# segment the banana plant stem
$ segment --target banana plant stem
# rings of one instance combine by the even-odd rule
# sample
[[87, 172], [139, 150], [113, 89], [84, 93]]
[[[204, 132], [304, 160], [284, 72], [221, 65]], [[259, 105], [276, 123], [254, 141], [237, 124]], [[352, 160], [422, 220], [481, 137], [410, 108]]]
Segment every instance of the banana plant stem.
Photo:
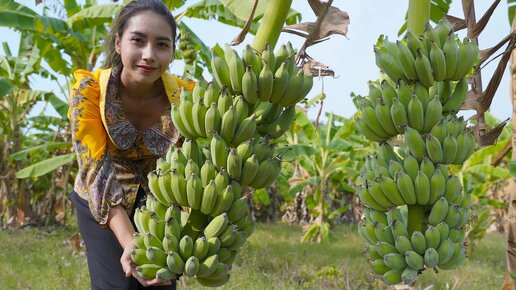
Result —
[[272, 48], [274, 48], [278, 40], [280, 34], [284, 25], [291, 5], [293, 0], [269, 0], [262, 20], [252, 44], [253, 48], [259, 51], [263, 51], [267, 42], [270, 44]]
[[407, 30], [417, 35], [422, 35], [425, 30], [426, 25], [430, 18], [430, 0], [409, 0], [409, 3], [407, 19]]

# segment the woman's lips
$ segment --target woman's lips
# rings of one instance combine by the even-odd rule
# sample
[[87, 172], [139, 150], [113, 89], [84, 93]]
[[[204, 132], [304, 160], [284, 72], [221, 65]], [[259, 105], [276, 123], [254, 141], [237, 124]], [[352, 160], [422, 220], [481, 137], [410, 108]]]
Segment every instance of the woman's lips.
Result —
[[154, 71], [156, 68], [148, 66], [144, 66], [140, 65], [138, 66], [138, 70], [139, 70], [146, 73]]

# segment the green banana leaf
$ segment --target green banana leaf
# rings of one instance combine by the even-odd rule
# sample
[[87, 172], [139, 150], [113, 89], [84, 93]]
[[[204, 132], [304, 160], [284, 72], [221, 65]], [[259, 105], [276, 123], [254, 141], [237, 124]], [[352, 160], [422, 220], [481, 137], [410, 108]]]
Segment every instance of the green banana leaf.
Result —
[[[221, 0], [220, 2], [240, 20], [247, 21], [251, 11], [254, 1], [250, 0]], [[253, 19], [255, 21], [262, 17], [270, 1], [278, 1], [276, 0], [260, 0], [255, 11]], [[286, 20], [287, 25], [295, 24], [301, 20], [301, 14], [293, 9], [290, 9]]]
[[75, 153], [71, 153], [62, 155], [50, 158], [24, 168], [16, 172], [16, 178], [23, 179], [33, 177], [39, 177], [75, 160], [76, 156]]
[[4, 77], [0, 77], [0, 99], [8, 94], [15, 88], [14, 86], [8, 79]]
[[81, 8], [75, 0], [64, 0], [64, 3], [63, 3], [65, 10], [67, 13], [67, 17], [69, 18], [76, 13], [77, 13], [82, 10], [81, 9]]
[[516, 178], [516, 161], [511, 161], [509, 164], [509, 171], [512, 177], [512, 178]]
[[60, 149], [70, 148], [73, 145], [69, 142], [56, 142], [52, 143], [47, 143], [29, 148], [16, 152], [10, 155], [9, 158], [13, 159], [14, 160], [20, 160], [27, 159], [29, 154], [33, 153], [34, 152], [43, 150], [48, 152], [49, 151]]
[[266, 206], [270, 204], [271, 203], [270, 198], [268, 193], [265, 189], [261, 188], [254, 191], [253, 196], [253, 202], [256, 204], [264, 205]]
[[73, 28], [76, 31], [84, 30], [86, 28], [90, 28], [94, 26], [107, 24], [111, 22], [113, 18], [120, 10], [121, 6], [117, 4], [99, 4], [83, 9], [69, 17], [67, 21], [68, 26]]
[[507, 0], [508, 12], [509, 23], [512, 25], [514, 19], [515, 13], [516, 4], [516, 0]]
[[69, 108], [68, 103], [62, 100], [54, 94], [50, 94], [48, 98], [47, 97], [48, 100], [54, 108], [63, 119], [67, 119], [68, 109]]

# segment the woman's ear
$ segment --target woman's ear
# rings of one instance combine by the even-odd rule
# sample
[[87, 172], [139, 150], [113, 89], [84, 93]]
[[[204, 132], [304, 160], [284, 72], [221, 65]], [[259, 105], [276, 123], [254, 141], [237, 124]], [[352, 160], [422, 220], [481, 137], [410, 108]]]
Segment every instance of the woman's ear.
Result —
[[117, 54], [120, 54], [120, 38], [118, 33], [116, 33], [115, 36], [115, 50]]

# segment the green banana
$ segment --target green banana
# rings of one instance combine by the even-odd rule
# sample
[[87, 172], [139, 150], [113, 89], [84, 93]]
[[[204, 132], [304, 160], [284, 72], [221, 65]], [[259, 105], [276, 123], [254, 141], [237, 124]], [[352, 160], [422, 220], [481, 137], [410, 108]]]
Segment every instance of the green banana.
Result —
[[380, 137], [383, 138], [388, 138], [392, 136], [383, 128], [383, 127], [380, 122], [377, 115], [376, 116], [376, 111], [373, 107], [366, 105], [365, 105], [360, 108], [362, 116], [362, 119], [365, 124], [375, 135]]
[[396, 179], [396, 183], [399, 191], [402, 196], [405, 203], [409, 205], [413, 205], [416, 204], [417, 200], [415, 189], [412, 178], [406, 173], [403, 171], [398, 171], [397, 174]]
[[151, 280], [155, 278], [156, 278], [156, 274], [162, 267], [158, 265], [152, 264], [144, 264], [136, 267], [136, 272], [146, 280]]
[[399, 253], [405, 254], [408, 251], [413, 251], [413, 248], [411, 242], [409, 238], [405, 236], [396, 236], [395, 239], [395, 246]]
[[403, 72], [408, 80], [414, 81], [417, 80], [417, 74], [415, 68], [415, 60], [414, 56], [410, 50], [407, 45], [399, 41], [398, 40], [396, 44], [398, 48], [397, 52], [397, 56], [401, 66]]
[[[425, 236], [419, 231], [414, 231], [412, 234], [411, 238], [412, 248], [413, 246], [415, 252], [420, 255], [424, 255], [424, 254], [426, 250], [427, 249]], [[414, 267], [409, 264], [409, 266], [414, 269], [419, 269], [421, 268]]]
[[461, 219], [460, 208], [461, 207], [457, 204], [452, 204], [454, 205], [449, 206], [449, 208], [446, 216], [444, 220], [445, 223], [451, 228], [452, 228], [458, 225]]
[[186, 277], [190, 277], [190, 278], [196, 275], [199, 270], [199, 261], [197, 257], [193, 256], [191, 256], [185, 261], [184, 270], [184, 274]]
[[400, 192], [399, 191], [397, 186], [393, 179], [387, 176], [383, 175], [379, 177], [379, 183], [382, 190], [385, 196], [394, 204], [398, 206], [401, 205], [405, 204], [405, 202]]
[[146, 254], [146, 249], [144, 248], [136, 248], [132, 250], [131, 255], [131, 259], [136, 265], [151, 264], [151, 263], [147, 257]]
[[184, 122], [181, 116], [180, 110], [179, 109], [179, 105], [173, 103], [171, 107], [171, 117], [175, 127], [177, 128], [181, 135], [187, 138], [192, 138], [196, 137], [193, 132], [189, 131]]
[[225, 141], [221, 136], [216, 133], [215, 134], [214, 133], [210, 142], [210, 150], [212, 158], [213, 164], [220, 170], [226, 167], [227, 163], [227, 155], [228, 155], [226, 142]]
[[210, 107], [212, 103], [217, 103], [218, 101], [219, 94], [220, 88], [217, 84], [217, 83], [212, 81], [208, 83], [203, 97], [203, 101], [206, 108]]
[[385, 264], [383, 256], [381, 259], [380, 259], [376, 259], [372, 261], [370, 261], [370, 267], [371, 271], [378, 275], [382, 275], [392, 269]]
[[418, 48], [417, 53], [415, 60], [415, 69], [418, 77], [418, 81], [424, 86], [427, 88], [431, 87], [434, 83], [435, 81], [433, 75], [433, 71], [429, 60], [427, 56], [419, 49]]
[[423, 159], [426, 154], [426, 144], [424, 140], [422, 135], [415, 129], [411, 127], [407, 127], [406, 126], [404, 135], [406, 144], [408, 148], [410, 153], [415, 159], [419, 161], [419, 162], [423, 160]]
[[184, 268], [184, 262], [183, 260], [177, 252], [171, 251], [169, 253], [168, 251], [167, 260], [166, 258], [167, 265], [171, 272], [175, 274], [183, 274]]
[[392, 55], [382, 51], [376, 47], [374, 49], [376, 63], [379, 67], [389, 78], [393, 80], [397, 80], [404, 77], [404, 74], [401, 66], [397, 58], [397, 55]]
[[281, 64], [274, 74], [272, 93], [269, 101], [274, 102], [272, 103], [278, 104], [284, 93], [287, 87], [289, 78], [288, 68], [288, 63], [290, 60], [288, 59], [281, 63]]
[[430, 132], [435, 125], [442, 119], [442, 105], [441, 103], [438, 95], [435, 95], [432, 99], [428, 104], [426, 108], [426, 110], [424, 114], [424, 121], [423, 132], [426, 133]]
[[172, 191], [175, 198], [179, 205], [184, 206], [188, 206], [188, 200], [186, 192], [186, 181], [183, 175], [178, 174], [177, 171], [173, 170], [171, 174], [171, 179]]
[[440, 142], [437, 138], [430, 134], [426, 134], [426, 151], [427, 153], [429, 158], [435, 163], [442, 163], [444, 159], [444, 155], [441, 143]]
[[226, 111], [222, 117], [220, 136], [229, 144], [233, 138], [235, 134], [236, 128], [238, 124], [238, 119], [236, 114], [236, 110], [234, 106], [230, 106], [230, 108]]
[[432, 269], [430, 268], [434, 268], [438, 265], [439, 261], [439, 255], [436, 249], [434, 248], [428, 248], [425, 253], [424, 255], [424, 259], [426, 267]]
[[383, 128], [389, 135], [390, 136], [394, 136], [398, 135], [398, 131], [395, 126], [392, 119], [390, 111], [390, 106], [384, 102], [382, 98], [381, 98], [379, 103], [376, 105], [375, 110], [376, 115], [378, 119], [378, 120]]
[[405, 255], [403, 254], [390, 253], [390, 254], [385, 255], [383, 258], [386, 266], [394, 270], [401, 270], [406, 268], [407, 264], [405, 259]]
[[457, 68], [458, 56], [458, 47], [455, 35], [453, 33], [449, 33], [447, 37], [442, 49], [445, 57], [446, 69], [446, 79], [448, 80], [453, 79], [454, 76]]
[[446, 263], [453, 257], [454, 253], [454, 246], [453, 242], [449, 239], [445, 239], [440, 245], [437, 251], [439, 258], [439, 264], [443, 264]]
[[439, 232], [440, 234], [440, 245], [444, 240], [448, 239], [449, 233], [449, 229], [448, 225], [444, 222], [440, 222], [435, 226]]
[[227, 161], [226, 170], [230, 178], [237, 180], [239, 180], [241, 176], [242, 168], [242, 161], [237, 153], [235, 148], [229, 148], [229, 152], [228, 154]]
[[423, 269], [424, 265], [424, 259], [422, 255], [414, 251], [409, 251], [405, 252], [405, 258], [407, 265], [411, 268], [416, 270], [420, 270]]
[[390, 112], [394, 127], [395, 127], [398, 132], [398, 133], [403, 134], [405, 130], [405, 127], [409, 125], [409, 124], [408, 118], [405, 106], [400, 102], [398, 98], [394, 98], [393, 103], [390, 109]]
[[442, 81], [446, 79], [446, 59], [443, 51], [439, 45], [435, 42], [433, 42], [430, 49], [429, 58], [433, 73], [434, 80], [437, 81]]
[[443, 105], [443, 109], [442, 107], [443, 113], [445, 113], [458, 112], [465, 101], [467, 97], [468, 93], [468, 86], [467, 79], [465, 78], [461, 78], [457, 83], [452, 94], [449, 99]]
[[407, 110], [406, 109], [408, 119], [408, 123], [410, 127], [420, 132], [423, 132], [424, 124], [424, 110], [423, 105], [419, 98], [415, 95], [412, 95], [411, 99], [409, 102]]
[[229, 68], [227, 62], [221, 57], [213, 50], [211, 52], [211, 66], [213, 75], [219, 87], [229, 87], [231, 86], [231, 82], [229, 72]]
[[179, 243], [177, 237], [171, 234], [166, 234], [163, 240], [163, 250], [167, 253], [171, 251], [177, 252], [178, 250]]
[[226, 213], [223, 213], [213, 218], [208, 224], [204, 230], [204, 236], [208, 239], [219, 236], [226, 228], [228, 224], [228, 217]]
[[206, 278], [211, 276], [218, 268], [220, 264], [218, 258], [218, 256], [219, 255], [216, 254], [208, 256], [204, 259], [198, 259], [201, 261], [199, 265], [199, 269], [197, 273], [197, 277], [200, 278]]
[[430, 225], [426, 230], [425, 233], [426, 246], [428, 250], [428, 248], [432, 248], [437, 249], [440, 243], [440, 233], [435, 227]]
[[151, 263], [157, 265], [162, 266], [160, 267], [166, 266], [166, 262], [167, 254], [161, 249], [157, 247], [151, 246], [146, 248], [146, 256]]
[[195, 130], [196, 134], [200, 137], [205, 137], [210, 135], [206, 135], [205, 122], [205, 120], [207, 109], [203, 102], [201, 97], [201, 100], [195, 101], [192, 108], [193, 122], [193, 127]]
[[391, 270], [382, 275], [382, 279], [386, 285], [395, 285], [401, 282], [402, 282], [401, 274], [402, 275], [404, 269], [399, 269], [401, 270]]

